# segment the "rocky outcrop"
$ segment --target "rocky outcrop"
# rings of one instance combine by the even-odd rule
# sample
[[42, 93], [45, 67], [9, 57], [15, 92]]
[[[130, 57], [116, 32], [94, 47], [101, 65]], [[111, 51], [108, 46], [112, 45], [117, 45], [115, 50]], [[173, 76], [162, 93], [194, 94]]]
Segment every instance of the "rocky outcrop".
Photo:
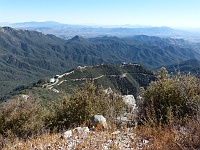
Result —
[[136, 126], [138, 121], [137, 120], [137, 113], [138, 109], [136, 103], [136, 101], [133, 95], [124, 95], [123, 97], [122, 95], [123, 101], [127, 106], [127, 110], [122, 114], [117, 117], [117, 121], [119, 124], [123, 124], [127, 126], [134, 126], [132, 125]]
[[124, 95], [123, 98], [124, 103], [125, 103], [132, 113], [136, 108], [136, 101], [133, 95]]

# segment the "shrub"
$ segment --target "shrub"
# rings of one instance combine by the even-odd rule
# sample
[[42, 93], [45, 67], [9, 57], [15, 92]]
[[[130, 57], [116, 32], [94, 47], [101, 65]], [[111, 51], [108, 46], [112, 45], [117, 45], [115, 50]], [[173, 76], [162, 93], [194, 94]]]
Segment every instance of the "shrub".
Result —
[[19, 99], [10, 100], [6, 102], [0, 104], [0, 133], [4, 136], [9, 136], [11, 135], [21, 137], [26, 137], [33, 133], [35, 134], [42, 131], [42, 130], [44, 126], [44, 112], [38, 99], [30, 99], [32, 98], [27, 99], [21, 98], [17, 98]]
[[114, 121], [119, 114], [125, 106], [122, 100], [122, 97], [112, 92], [106, 94], [102, 88], [98, 89], [95, 87], [93, 83], [88, 82], [78, 89], [75, 89], [73, 93], [69, 96], [64, 95], [62, 100], [57, 100], [45, 103], [42, 103], [39, 99], [25, 98], [17, 98], [0, 104], [0, 135], [7, 136], [21, 137], [25, 138], [31, 135], [37, 135], [37, 133], [41, 133], [49, 128], [52, 132], [55, 129], [59, 131], [72, 127], [77, 126], [82, 124], [96, 114], [101, 114], [105, 116], [103, 117], [109, 118]]
[[182, 76], [179, 74], [175, 76], [171, 77], [167, 74], [167, 70], [163, 67], [159, 73], [158, 80], [150, 83], [147, 89], [143, 94], [144, 100], [141, 116], [143, 122], [147, 122], [151, 124], [151, 125], [155, 124], [156, 125], [166, 123], [172, 123], [176, 121], [182, 121], [187, 118], [195, 116], [198, 111], [198, 103], [200, 103], [200, 83], [199, 79], [191, 76]]
[[109, 117], [115, 120], [117, 116], [122, 110], [125, 106], [125, 105], [122, 100], [122, 97], [112, 92], [106, 94], [101, 88], [99, 89], [96, 88], [93, 83], [86, 82], [80, 89], [75, 89], [72, 95], [64, 97], [61, 101], [57, 101], [51, 102], [48, 105], [48, 109], [49, 109], [51, 113], [48, 118], [46, 118], [47, 125], [51, 130], [55, 128], [59, 130], [65, 129], [71, 127], [79, 125], [83, 123], [89, 119], [94, 115], [96, 114], [100, 114], [105, 115], [103, 116], [107, 118]]

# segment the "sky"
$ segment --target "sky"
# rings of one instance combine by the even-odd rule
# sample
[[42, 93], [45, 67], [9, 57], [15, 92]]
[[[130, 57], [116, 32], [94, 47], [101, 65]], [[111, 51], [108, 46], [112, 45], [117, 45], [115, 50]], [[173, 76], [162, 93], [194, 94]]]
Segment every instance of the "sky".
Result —
[[12, 23], [21, 22], [37, 21], [38, 22], [50, 21], [54, 21], [67, 24], [82, 24], [87, 25], [91, 24], [98, 25], [146, 25], [157, 26], [180, 27], [185, 27], [200, 28], [200, 0], [0, 0], [0, 22], [8, 22]]

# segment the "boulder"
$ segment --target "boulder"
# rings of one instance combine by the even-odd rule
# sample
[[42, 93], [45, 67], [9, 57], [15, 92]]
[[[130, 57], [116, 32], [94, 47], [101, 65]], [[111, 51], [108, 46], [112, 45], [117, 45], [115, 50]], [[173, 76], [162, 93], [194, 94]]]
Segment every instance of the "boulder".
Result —
[[64, 138], [67, 139], [71, 137], [72, 135], [72, 130], [67, 130], [69, 131], [65, 131], [64, 134]]
[[137, 121], [138, 115], [138, 108], [136, 104], [136, 101], [133, 95], [125, 95], [121, 98], [123, 98], [123, 102], [127, 105], [128, 109], [128, 111], [123, 114], [121, 114], [121, 115], [117, 117], [117, 122], [120, 123], [126, 123], [128, 127], [129, 125], [131, 126], [133, 125], [137, 126], [138, 120]]
[[126, 104], [131, 111], [131, 112], [135, 110], [136, 108], [136, 101], [133, 95], [124, 95], [123, 98], [124, 103]]
[[100, 128], [104, 129], [108, 129], [106, 128], [108, 127], [107, 122], [105, 117], [101, 115], [94, 115], [91, 119], [91, 125], [95, 127], [96, 128], [102, 129]]

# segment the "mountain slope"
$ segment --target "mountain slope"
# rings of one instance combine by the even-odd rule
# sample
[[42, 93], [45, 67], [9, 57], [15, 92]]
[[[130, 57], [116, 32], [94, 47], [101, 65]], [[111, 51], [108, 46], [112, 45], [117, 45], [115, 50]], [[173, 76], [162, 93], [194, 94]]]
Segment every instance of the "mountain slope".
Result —
[[1, 90], [1, 95], [8, 93], [14, 88], [23, 84], [27, 85], [40, 79], [49, 75], [52, 75], [63, 72], [67, 69], [79, 65], [74, 62], [70, 62], [70, 60], [66, 60], [64, 54], [63, 56], [64, 51], [64, 47], [65, 41], [52, 35], [44, 35], [41, 33], [33, 31], [14, 30], [14, 29], [7, 27], [3, 28], [0, 28], [0, 54], [1, 52], [0, 59], [0, 67], [1, 75], [0, 80], [2, 84], [0, 86]]
[[106, 89], [112, 88], [111, 89], [120, 93], [124, 95], [128, 94], [132, 94], [136, 96], [137, 92], [138, 92], [140, 87], [146, 87], [151, 81], [155, 80], [155, 76], [152, 71], [145, 68], [138, 64], [111, 65], [100, 64], [102, 65], [88, 66], [83, 67], [79, 66], [77, 68], [56, 76], [52, 78], [46, 83], [42, 83], [38, 82], [32, 86], [27, 87], [23, 90], [19, 89], [19, 90], [14, 92], [22, 94], [34, 95], [34, 96], [42, 98], [44, 101], [49, 100], [58, 99], [62, 92], [71, 93], [74, 88], [81, 87], [82, 84], [88, 81], [93, 81], [97, 87], [102, 87]]
[[122, 62], [135, 63], [139, 63], [152, 68], [162, 65], [172, 64], [178, 62], [190, 59], [200, 59], [200, 55], [197, 46], [183, 40], [143, 36], [136, 36], [127, 38], [105, 37], [86, 39], [76, 35], [74, 38], [68, 40], [64, 40], [53, 35], [45, 35], [39, 32], [24, 30], [16, 30], [9, 27], [0, 28], [0, 69], [1, 95], [3, 96], [11, 91], [15, 88], [21, 85], [25, 85], [43, 78], [64, 72], [80, 65], [92, 65], [104, 63], [109, 64], [121, 64]]
[[192, 74], [197, 76], [200, 77], [200, 61], [199, 61], [195, 59], [190, 59], [192, 60], [189, 60], [178, 63], [172, 65], [166, 66], [166, 68], [168, 71], [169, 72], [173, 72], [177, 71], [176, 72], [180, 71], [181, 73]]

